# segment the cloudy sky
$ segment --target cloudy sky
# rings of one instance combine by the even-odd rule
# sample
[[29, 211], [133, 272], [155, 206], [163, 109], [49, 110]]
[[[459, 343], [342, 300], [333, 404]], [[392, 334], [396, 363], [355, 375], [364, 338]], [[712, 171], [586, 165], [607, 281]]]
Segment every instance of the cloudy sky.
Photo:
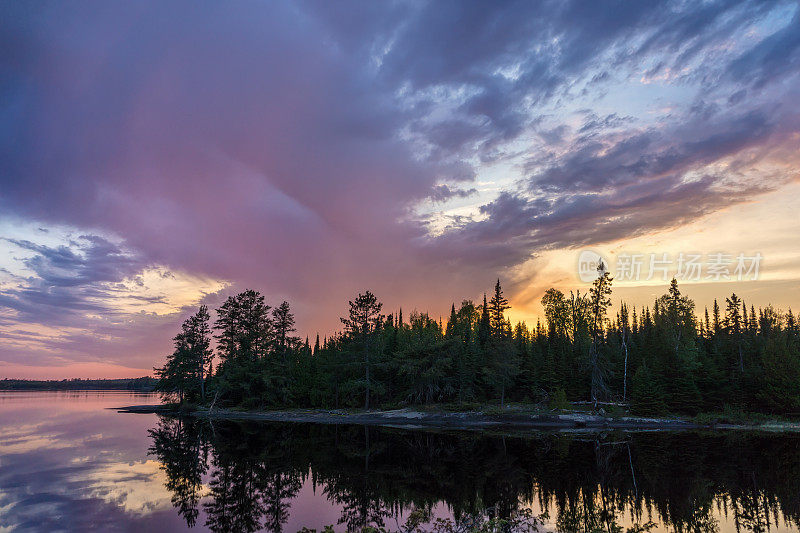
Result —
[[[543, 290], [586, 288], [577, 275], [578, 253], [589, 248], [610, 259], [631, 253], [677, 256], [684, 252], [763, 255], [758, 280], [688, 279], [685, 291], [703, 305], [736, 289], [755, 305], [800, 306], [798, 211], [800, 207], [800, 11], [796, 2], [747, 1], [547, 2], [390, 1], [370, 2], [83, 2], [3, 2], [0, 23], [0, 376], [125, 376], [145, 374], [163, 359], [178, 323], [202, 301], [213, 306], [242, 287], [258, 288], [273, 304], [287, 298], [296, 310], [300, 334], [331, 333], [355, 292], [369, 288], [391, 309], [446, 313], [452, 301], [479, 297], [501, 276], [513, 306], [512, 317], [535, 322]], [[663, 280], [619, 280], [617, 294], [642, 304], [664, 291]]]

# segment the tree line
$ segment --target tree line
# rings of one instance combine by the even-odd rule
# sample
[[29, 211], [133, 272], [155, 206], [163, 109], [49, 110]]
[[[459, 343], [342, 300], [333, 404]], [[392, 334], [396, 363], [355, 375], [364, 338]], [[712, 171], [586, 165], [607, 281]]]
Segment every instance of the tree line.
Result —
[[272, 309], [259, 292], [250, 289], [227, 299], [217, 310], [214, 323], [206, 306], [185, 321], [164, 366], [155, 370], [160, 392], [181, 402], [252, 409], [275, 407], [364, 408], [443, 403], [473, 404], [521, 402], [564, 408], [571, 402], [627, 402], [635, 413], [650, 414], [738, 411], [789, 414], [800, 413], [800, 330], [791, 309], [786, 314], [769, 306], [755, 310], [734, 293], [699, 315], [692, 300], [683, 294], [674, 278], [665, 294], [640, 310], [623, 302], [611, 312], [612, 277], [601, 271], [587, 292], [547, 290], [542, 299], [545, 318], [531, 327], [522, 322], [513, 325], [505, 313], [510, 307], [498, 279], [491, 297], [479, 303], [468, 300], [452, 306], [446, 323], [415, 311], [406, 320], [401, 312], [385, 314], [378, 298], [368, 290], [350, 301], [341, 332], [313, 343], [296, 336], [295, 319], [287, 301]]
[[138, 378], [106, 379], [83, 379], [79, 378], [56, 380], [38, 380], [16, 379], [7, 378], [0, 380], [0, 390], [73, 390], [77, 391], [90, 390], [130, 390], [146, 392], [154, 391], [157, 381], [151, 377], [142, 377]]

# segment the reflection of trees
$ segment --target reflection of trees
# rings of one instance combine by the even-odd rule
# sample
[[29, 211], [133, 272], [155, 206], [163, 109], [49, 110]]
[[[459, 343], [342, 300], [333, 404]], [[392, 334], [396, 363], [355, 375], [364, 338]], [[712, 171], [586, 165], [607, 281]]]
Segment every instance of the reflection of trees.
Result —
[[167, 477], [166, 487], [172, 494], [172, 502], [189, 527], [194, 527], [198, 514], [198, 504], [203, 486], [202, 479], [207, 470], [206, 452], [207, 447], [197, 425], [186, 419], [160, 417], [157, 427], [149, 431], [153, 443], [147, 453], [157, 456]]
[[289, 516], [290, 502], [298, 493], [301, 487], [302, 482], [300, 477], [296, 475], [284, 472], [272, 472], [266, 476], [266, 483], [263, 491], [265, 507], [265, 528], [270, 531], [280, 532], [284, 523], [288, 520]]
[[[172, 493], [172, 502], [189, 527], [194, 527], [199, 513], [198, 505], [202, 492], [204, 475], [208, 474], [209, 495], [202, 507], [207, 515], [206, 524], [212, 531], [226, 531], [249, 532], [261, 530], [280, 531], [288, 518], [290, 502], [298, 493], [301, 485], [301, 477], [291, 469], [285, 470], [282, 463], [286, 453], [280, 449], [286, 444], [278, 438], [258, 439], [243, 432], [241, 426], [227, 424], [220, 432], [213, 432], [203, 423], [189, 419], [161, 417], [157, 427], [149, 431], [152, 441], [149, 453], [158, 457], [167, 476], [166, 488]], [[209, 451], [211, 456], [209, 473]]]
[[337, 428], [334, 446], [343, 459], [342, 464], [348, 466], [339, 470], [324, 468], [324, 477], [319, 479], [324, 483], [324, 492], [329, 499], [343, 507], [339, 523], [345, 525], [348, 531], [360, 530], [368, 526], [385, 527], [385, 519], [393, 515], [387, 496], [388, 487], [382, 486], [390, 472], [382, 467], [386, 464], [380, 461], [377, 466], [370, 461], [375, 456], [379, 457], [386, 452], [385, 448], [386, 442], [369, 438], [376, 429], [365, 426], [361, 428]]
[[213, 454], [211, 479], [209, 483], [211, 489], [210, 500], [204, 507], [208, 516], [206, 524], [213, 531], [253, 532], [263, 528], [271, 531], [280, 532], [289, 515], [290, 502], [300, 490], [302, 478], [298, 471], [292, 468], [290, 459], [292, 450], [287, 444], [286, 431], [263, 432], [252, 431], [253, 427], [231, 424], [218, 429], [212, 441]]
[[595, 439], [561, 435], [539, 435], [495, 437], [465, 432], [443, 433], [346, 426], [217, 423], [213, 433], [202, 424], [165, 419], [152, 432], [152, 450], [162, 462], [175, 506], [190, 526], [197, 520], [202, 477], [206, 475], [210, 492], [203, 504], [209, 528], [216, 531], [280, 530], [289, 518], [290, 506], [310, 471], [311, 482], [343, 510], [339, 524], [351, 531], [366, 526], [392, 527], [400, 515], [414, 508], [426, 513], [441, 501], [449, 507], [459, 528], [483, 518], [503, 520], [518, 513], [525, 504], [535, 501], [552, 516], [560, 532], [640, 533], [657, 521], [678, 533], [717, 533], [717, 508], [724, 508], [740, 531], [767, 532], [780, 515], [800, 526], [800, 436], [724, 434], [637, 434]]
[[212, 461], [213, 470], [210, 482], [210, 501], [204, 505], [207, 516], [206, 525], [213, 531], [225, 531], [252, 532], [261, 529], [261, 519], [265, 512], [265, 506], [262, 500], [263, 481], [259, 473], [259, 465], [254, 458], [246, 455], [242, 456], [223, 452], [214, 454]]

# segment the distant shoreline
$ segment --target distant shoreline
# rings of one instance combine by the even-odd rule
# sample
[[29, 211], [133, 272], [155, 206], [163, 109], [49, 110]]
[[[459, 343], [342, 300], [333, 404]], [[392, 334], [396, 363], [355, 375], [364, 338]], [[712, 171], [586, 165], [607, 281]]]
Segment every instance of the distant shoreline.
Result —
[[497, 430], [508, 429], [601, 431], [606, 430], [696, 430], [701, 429], [800, 432], [800, 423], [772, 421], [740, 424], [724, 423], [703, 424], [680, 418], [660, 418], [625, 416], [607, 416], [575, 412], [529, 413], [512, 412], [504, 413], [486, 413], [479, 411], [454, 412], [441, 410], [426, 410], [404, 409], [362, 411], [314, 409], [273, 410], [263, 411], [244, 411], [225, 409], [179, 409], [173, 406], [157, 405], [141, 405], [116, 408], [119, 412], [130, 413], [188, 416], [213, 420], [230, 420], [332, 424], [365, 425], [408, 428], [475, 429]]
[[151, 377], [141, 377], [137, 378], [101, 379], [78, 379], [44, 380], [4, 379], [0, 380], [0, 391], [99, 391], [103, 390], [112, 391], [151, 392], [155, 390], [156, 380]]

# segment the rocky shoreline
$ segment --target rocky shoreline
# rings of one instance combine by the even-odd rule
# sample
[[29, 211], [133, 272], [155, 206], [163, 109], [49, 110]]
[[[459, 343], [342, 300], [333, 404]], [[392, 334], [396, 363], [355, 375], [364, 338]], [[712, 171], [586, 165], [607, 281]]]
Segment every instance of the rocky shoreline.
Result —
[[510, 411], [506, 413], [486, 413], [479, 411], [467, 411], [459, 412], [406, 409], [359, 411], [341, 410], [307, 409], [256, 411], [243, 411], [224, 409], [206, 409], [180, 410], [170, 406], [156, 405], [117, 407], [118, 412], [133, 413], [154, 413], [167, 415], [188, 416], [217, 420], [238, 420], [332, 424], [348, 424], [411, 428], [488, 429], [595, 430], [680, 430], [713, 429], [777, 431], [800, 431], [800, 423], [770, 422], [758, 424], [716, 424], [704, 425], [680, 418], [651, 418], [627, 416], [612, 416], [575, 412], [527, 413]]

